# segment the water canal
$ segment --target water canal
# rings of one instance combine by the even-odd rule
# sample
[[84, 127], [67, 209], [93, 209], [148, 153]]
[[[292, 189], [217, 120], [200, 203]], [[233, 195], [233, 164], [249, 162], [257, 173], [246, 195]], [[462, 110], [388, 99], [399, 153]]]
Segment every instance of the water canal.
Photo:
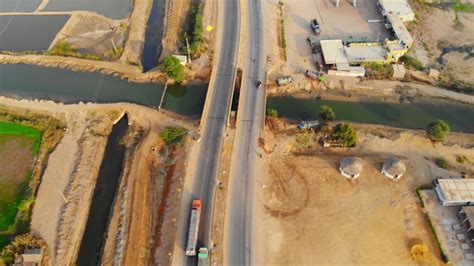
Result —
[[452, 131], [470, 133], [474, 133], [474, 106], [461, 104], [435, 103], [426, 103], [422, 102], [409, 104], [403, 104], [376, 102], [351, 102], [324, 100], [308, 99], [299, 99], [291, 97], [270, 97], [267, 101], [267, 108], [273, 108], [277, 109], [280, 116], [293, 119], [316, 119], [319, 109], [321, 105], [327, 105], [331, 106], [336, 114], [337, 119], [359, 123], [378, 124], [403, 128], [416, 129], [423, 129], [431, 121], [438, 119], [445, 120], [450, 126]]
[[78, 255], [77, 265], [82, 266], [98, 265], [102, 254], [102, 247], [105, 239], [104, 235], [109, 223], [110, 210], [114, 201], [123, 166], [123, 162], [125, 154], [125, 147], [119, 143], [127, 131], [128, 125], [128, 119], [125, 114], [113, 128], [108, 138], [102, 163], [100, 169], [92, 200], [88, 218]]
[[[37, 66], [19, 64], [11, 65], [0, 65], [0, 95], [15, 98], [52, 100], [57, 102], [70, 103], [84, 102], [107, 103], [128, 102], [153, 107], [158, 107], [160, 103], [165, 85], [153, 83], [131, 83], [116, 77], [92, 72], [74, 72], [69, 70], [57, 68], [49, 68]], [[162, 108], [185, 116], [200, 116], [204, 104], [207, 88], [206, 83], [186, 86], [169, 86], [166, 92]]]
[[158, 65], [158, 58], [160, 54], [162, 46], [162, 40], [164, 19], [165, 13], [165, 0], [153, 0], [153, 4], [148, 20], [144, 46], [142, 56], [142, 62], [143, 70], [146, 72], [154, 68]]

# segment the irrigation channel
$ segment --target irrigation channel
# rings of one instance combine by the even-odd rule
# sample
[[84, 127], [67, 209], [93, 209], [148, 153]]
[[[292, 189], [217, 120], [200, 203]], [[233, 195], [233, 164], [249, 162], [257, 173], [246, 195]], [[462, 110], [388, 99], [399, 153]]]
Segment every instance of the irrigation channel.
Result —
[[158, 65], [158, 59], [160, 55], [162, 47], [163, 26], [164, 22], [165, 12], [165, 0], [154, 0], [150, 14], [148, 20], [144, 46], [142, 56], [142, 61], [143, 71], [147, 72], [148, 71], [154, 68]]
[[75, 72], [58, 68], [50, 68], [28, 65], [0, 65], [0, 95], [14, 98], [52, 100], [57, 102], [70, 103], [86, 102], [107, 103], [128, 102], [153, 107], [158, 107], [163, 97], [162, 108], [185, 116], [197, 117], [201, 115], [207, 91], [207, 84], [197, 84], [184, 86], [178, 85], [169, 86], [164, 91], [164, 84], [148, 83], [131, 83], [126, 80], [104, 74], [89, 72]]
[[125, 147], [119, 143], [127, 131], [128, 125], [128, 117], [126, 115], [120, 119], [118, 123], [113, 126], [111, 133], [108, 138], [96, 185], [94, 192], [86, 226], [80, 247], [77, 261], [77, 265], [82, 266], [98, 265], [102, 255], [103, 244], [105, 239], [104, 235], [108, 226], [111, 207], [115, 199], [116, 192], [122, 171], [125, 152]]
[[275, 108], [280, 116], [292, 119], [302, 120], [306, 120], [316, 119], [321, 105], [327, 105], [332, 107], [338, 120], [360, 123], [374, 124], [378, 124], [402, 128], [417, 129], [424, 129], [429, 122], [438, 119], [444, 120], [449, 124], [452, 131], [470, 133], [474, 133], [474, 106], [465, 104], [433, 103], [422, 102], [407, 104], [388, 103], [378, 102], [350, 102], [312, 99], [299, 99], [291, 97], [272, 97], [267, 99], [267, 108]]

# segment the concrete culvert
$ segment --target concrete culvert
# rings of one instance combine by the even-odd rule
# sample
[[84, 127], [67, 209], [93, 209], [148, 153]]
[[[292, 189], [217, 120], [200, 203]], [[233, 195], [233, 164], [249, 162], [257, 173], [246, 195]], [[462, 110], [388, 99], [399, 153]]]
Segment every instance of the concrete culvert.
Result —
[[406, 171], [406, 165], [400, 160], [396, 158], [390, 158], [386, 160], [385, 160], [381, 171], [385, 176], [391, 179], [399, 179]]
[[349, 179], [355, 179], [360, 176], [361, 173], [363, 168], [361, 163], [354, 157], [345, 157], [341, 160], [339, 170], [342, 175]]

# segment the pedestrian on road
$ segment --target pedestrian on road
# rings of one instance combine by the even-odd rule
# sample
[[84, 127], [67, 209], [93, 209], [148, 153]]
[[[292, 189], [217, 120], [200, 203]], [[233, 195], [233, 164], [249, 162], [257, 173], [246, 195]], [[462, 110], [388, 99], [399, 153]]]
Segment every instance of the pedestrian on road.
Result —
[[254, 59], [252, 60], [255, 65], [257, 61], [257, 60], [258, 59]]

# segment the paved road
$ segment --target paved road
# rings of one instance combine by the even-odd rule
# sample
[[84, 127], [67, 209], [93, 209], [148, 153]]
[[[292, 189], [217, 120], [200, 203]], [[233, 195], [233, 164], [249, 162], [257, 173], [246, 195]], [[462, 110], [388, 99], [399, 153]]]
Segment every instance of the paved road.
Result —
[[202, 136], [199, 149], [198, 159], [193, 163], [195, 169], [189, 169], [192, 175], [187, 177], [181, 206], [173, 260], [173, 265], [196, 265], [196, 258], [186, 257], [184, 253], [186, 246], [192, 199], [201, 199], [203, 207], [201, 215], [201, 221], [198, 246], [211, 246], [210, 239], [213, 201], [214, 197], [223, 141], [225, 136], [235, 80], [240, 27], [240, 4], [238, 0], [219, 1], [220, 21], [217, 39], [219, 43], [216, 47], [218, 61], [212, 76], [206, 101], [205, 112], [202, 120]]
[[260, 153], [257, 149], [257, 142], [263, 126], [263, 116], [265, 109], [265, 88], [257, 89], [256, 80], [265, 81], [265, 59], [263, 37], [263, 28], [261, 12], [261, 2], [257, 0], [248, 0], [248, 10], [243, 11], [248, 13], [248, 38], [247, 42], [248, 50], [248, 66], [243, 72], [244, 78], [238, 110], [236, 138], [233, 147], [229, 189], [229, 195], [227, 201], [224, 255], [225, 265], [256, 265], [252, 236], [253, 226], [253, 207], [256, 200], [255, 191], [256, 178], [254, 173], [256, 162], [260, 157]]

